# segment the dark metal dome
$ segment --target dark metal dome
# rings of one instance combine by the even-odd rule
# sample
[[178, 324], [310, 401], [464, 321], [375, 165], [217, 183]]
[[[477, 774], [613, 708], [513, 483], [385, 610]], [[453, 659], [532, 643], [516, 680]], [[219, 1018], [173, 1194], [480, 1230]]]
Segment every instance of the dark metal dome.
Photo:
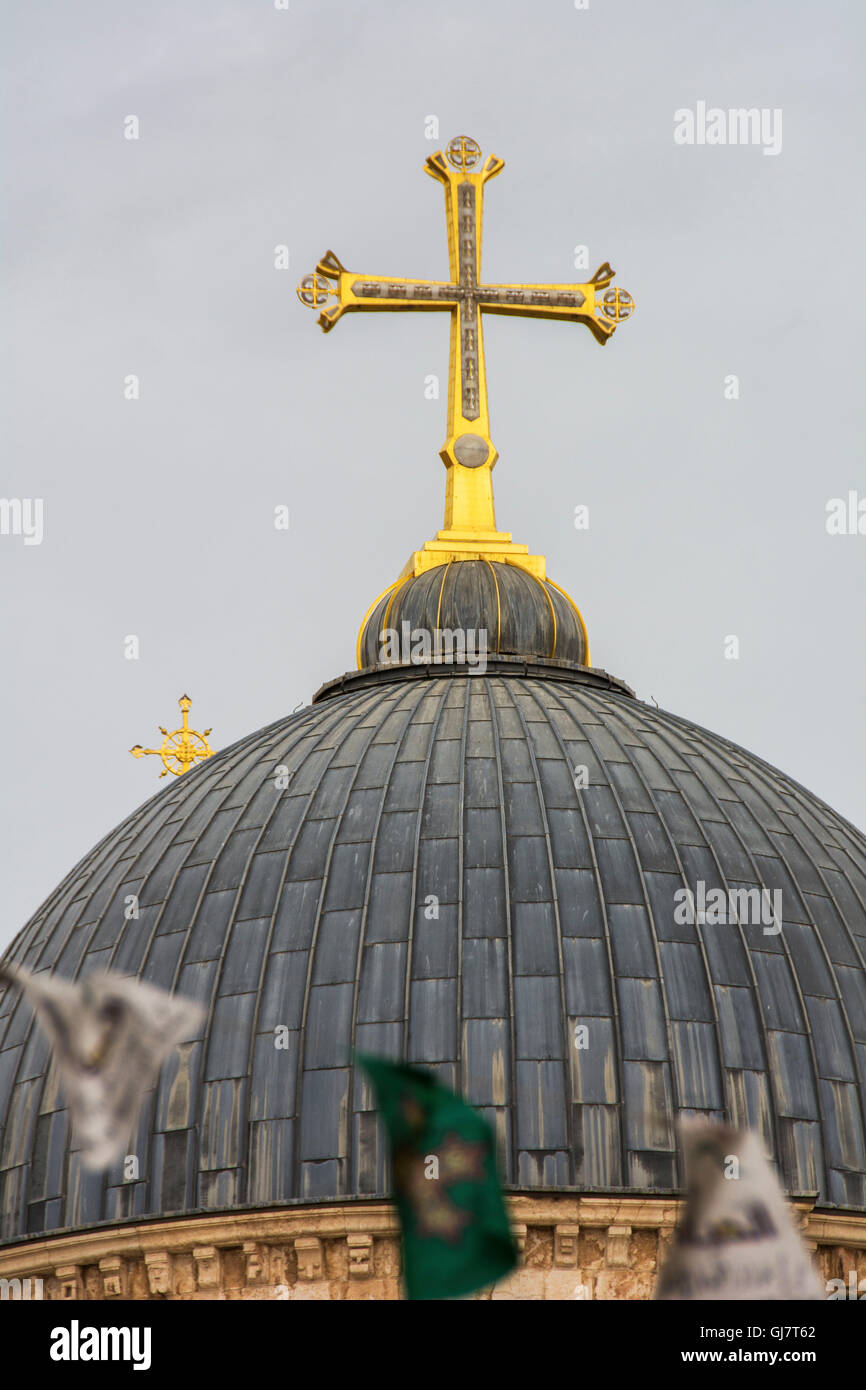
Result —
[[[0, 1166], [2, 1238], [158, 1214], [382, 1194], [387, 1180], [371, 1095], [350, 1068], [350, 1048], [410, 1058], [462, 1090], [496, 1122], [508, 1185], [525, 1188], [666, 1193], [678, 1187], [673, 1120], [677, 1110], [724, 1115], [762, 1130], [789, 1192], [818, 1192], [818, 1204], [866, 1209], [864, 1086], [866, 1079], [866, 840], [851, 825], [770, 765], [683, 719], [642, 704], [600, 673], [541, 667], [532, 675], [501, 662], [486, 674], [363, 673], [326, 688], [313, 706], [244, 738], [151, 799], [101, 842], [69, 875], [15, 940], [10, 960], [68, 976], [106, 966], [203, 999], [210, 1010], [200, 1038], [166, 1066], [131, 1149], [140, 1160], [140, 1181], [85, 1173], [69, 1145], [66, 1111], [48, 1069], [47, 1047], [26, 1003], [11, 989], [0, 998]], [[674, 892], [699, 881], [724, 889], [761, 887], [782, 892], [782, 930], [676, 922]], [[125, 904], [135, 894], [140, 916], [125, 918]], [[589, 1045], [574, 1045], [582, 1023]]]
[[381, 662], [381, 632], [387, 628], [399, 633], [406, 622], [410, 631], [456, 630], [463, 633], [484, 631], [488, 652], [562, 660], [585, 666], [589, 658], [587, 636], [582, 617], [570, 597], [550, 580], [541, 580], [516, 564], [479, 559], [453, 561], [399, 581], [381, 596], [362, 627], [358, 645], [359, 667], [372, 666]]

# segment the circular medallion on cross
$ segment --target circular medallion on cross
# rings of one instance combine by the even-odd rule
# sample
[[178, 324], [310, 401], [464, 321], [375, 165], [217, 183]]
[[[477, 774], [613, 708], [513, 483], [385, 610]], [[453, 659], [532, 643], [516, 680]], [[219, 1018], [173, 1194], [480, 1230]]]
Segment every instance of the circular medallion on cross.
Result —
[[297, 287], [297, 295], [301, 302], [308, 307], [318, 308], [327, 302], [336, 292], [333, 283], [317, 273], [313, 273], [303, 276]]
[[459, 136], [451, 140], [448, 144], [445, 152], [448, 160], [454, 168], [461, 170], [467, 170], [477, 165], [481, 158], [481, 149], [477, 142], [469, 136]]

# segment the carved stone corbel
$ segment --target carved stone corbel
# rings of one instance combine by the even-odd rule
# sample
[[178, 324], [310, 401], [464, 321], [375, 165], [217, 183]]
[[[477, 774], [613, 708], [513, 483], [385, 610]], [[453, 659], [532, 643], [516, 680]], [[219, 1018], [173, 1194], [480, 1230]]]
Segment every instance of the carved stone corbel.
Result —
[[578, 1264], [578, 1247], [579, 1227], [578, 1223], [560, 1223], [555, 1227], [554, 1240], [554, 1266], [560, 1268], [576, 1268]]
[[122, 1297], [124, 1293], [125, 1273], [123, 1261], [118, 1257], [108, 1257], [99, 1261], [99, 1269], [102, 1280], [102, 1295], [106, 1298]]
[[144, 1257], [148, 1284], [151, 1295], [158, 1296], [169, 1296], [172, 1291], [172, 1261], [168, 1251], [147, 1252]]
[[629, 1263], [629, 1250], [632, 1227], [628, 1225], [610, 1225], [607, 1230], [606, 1261], [607, 1267], [627, 1267]]
[[369, 1235], [352, 1233], [347, 1236], [349, 1259], [348, 1272], [350, 1278], [362, 1278], [369, 1277], [372, 1271], [373, 1238]]
[[81, 1300], [84, 1296], [84, 1283], [82, 1275], [82, 1267], [78, 1265], [66, 1265], [55, 1268], [55, 1276], [60, 1284], [59, 1299], [64, 1300]]
[[199, 1289], [209, 1289], [220, 1288], [221, 1282], [220, 1251], [214, 1246], [202, 1246], [193, 1248], [193, 1257], [196, 1264], [197, 1285]]
[[261, 1286], [269, 1282], [269, 1269], [268, 1248], [257, 1241], [247, 1241], [242, 1244], [246, 1265], [246, 1283], [250, 1286]]
[[294, 1245], [298, 1263], [298, 1280], [303, 1281], [312, 1281], [324, 1279], [324, 1257], [322, 1243], [318, 1237], [299, 1237], [294, 1240]]

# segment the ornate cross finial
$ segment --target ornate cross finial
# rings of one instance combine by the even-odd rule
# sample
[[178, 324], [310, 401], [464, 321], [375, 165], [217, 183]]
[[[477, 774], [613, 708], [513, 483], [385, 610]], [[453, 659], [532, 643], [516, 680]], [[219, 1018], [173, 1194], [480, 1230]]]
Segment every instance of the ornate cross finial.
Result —
[[444, 282], [375, 277], [348, 271], [331, 250], [318, 262], [315, 272], [302, 278], [297, 291], [302, 304], [320, 310], [318, 322], [327, 333], [345, 312], [364, 310], [448, 309], [451, 319], [447, 437], [440, 453], [447, 470], [445, 529], [409, 562], [415, 573], [454, 557], [502, 555], [536, 572], [543, 559], [528, 556], [526, 546], [512, 546], [510, 534], [496, 530], [491, 474], [498, 455], [490, 440], [482, 326], [483, 312], [560, 319], [585, 323], [602, 345], [635, 308], [631, 294], [618, 288], [609, 289], [615, 271], [605, 262], [586, 284], [485, 284], [481, 282], [483, 186], [504, 169], [504, 160], [492, 154], [482, 163], [482, 150], [472, 138], [461, 135], [426, 160], [425, 171], [444, 185], [451, 280]]
[[159, 730], [165, 737], [161, 749], [146, 749], [137, 744], [128, 751], [137, 758], [153, 754], [161, 757], [164, 767], [159, 777], [169, 774], [181, 776], [198, 762], [213, 756], [215, 750], [208, 745], [207, 737], [213, 731], [209, 728], [200, 734], [188, 726], [188, 712], [191, 707], [191, 698], [184, 694], [178, 702], [182, 713], [182, 727], [171, 732], [159, 725]]

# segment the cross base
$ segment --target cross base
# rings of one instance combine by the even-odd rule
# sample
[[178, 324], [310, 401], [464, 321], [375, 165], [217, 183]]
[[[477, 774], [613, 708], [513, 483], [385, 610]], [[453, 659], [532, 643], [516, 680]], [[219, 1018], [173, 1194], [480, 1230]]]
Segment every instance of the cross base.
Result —
[[539, 580], [544, 580], [546, 576], [545, 557], [529, 554], [529, 546], [512, 542], [512, 533], [492, 531], [440, 530], [434, 540], [427, 541], [422, 550], [413, 552], [398, 578], [416, 577], [433, 568], [455, 561], [482, 559], [512, 564], [525, 570]]

